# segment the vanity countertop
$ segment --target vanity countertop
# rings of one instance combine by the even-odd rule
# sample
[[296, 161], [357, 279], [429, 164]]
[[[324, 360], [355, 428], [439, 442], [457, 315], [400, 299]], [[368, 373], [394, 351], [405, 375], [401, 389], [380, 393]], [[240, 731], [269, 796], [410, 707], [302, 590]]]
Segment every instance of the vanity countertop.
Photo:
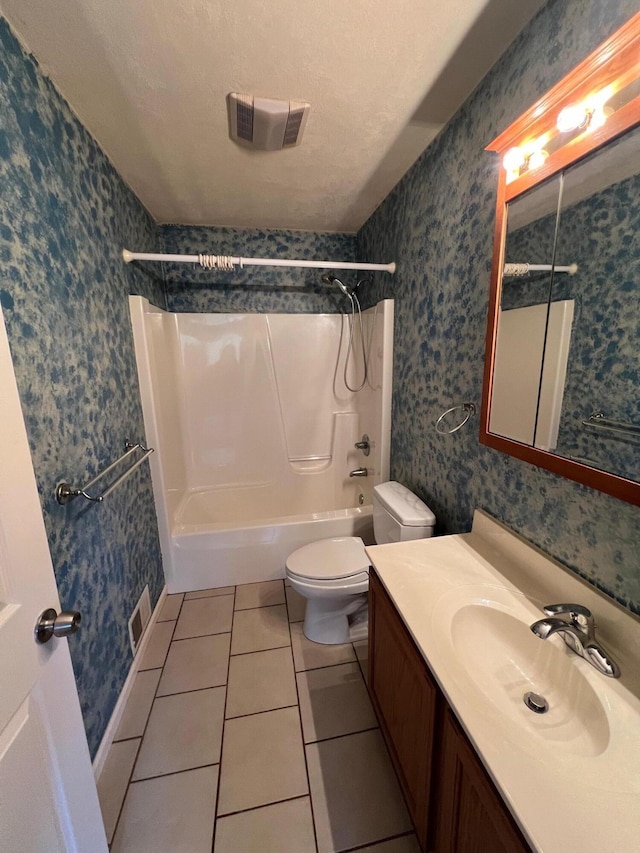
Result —
[[[640, 848], [640, 620], [482, 511], [477, 510], [472, 533], [368, 547], [367, 552], [379, 576], [456, 715], [528, 841], [540, 853], [564, 853], [568, 850], [598, 853], [630, 853]], [[543, 604], [575, 602], [589, 607], [596, 619], [596, 636], [622, 668], [620, 679], [608, 678], [566, 647], [558, 635], [543, 641], [534, 636], [528, 625], [544, 617]], [[549, 712], [539, 715], [526, 708], [522, 698], [527, 690], [543, 694], [549, 703]]]

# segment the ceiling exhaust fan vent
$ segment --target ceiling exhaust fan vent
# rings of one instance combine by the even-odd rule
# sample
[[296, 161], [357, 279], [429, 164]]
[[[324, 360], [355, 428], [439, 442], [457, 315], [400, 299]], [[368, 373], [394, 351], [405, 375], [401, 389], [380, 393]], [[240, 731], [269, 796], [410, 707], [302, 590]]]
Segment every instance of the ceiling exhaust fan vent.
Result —
[[228, 96], [229, 124], [230, 138], [242, 145], [260, 150], [279, 150], [286, 147], [293, 147], [300, 144], [310, 107], [309, 103], [293, 100], [289, 101], [255, 97], [247, 94], [231, 93]]

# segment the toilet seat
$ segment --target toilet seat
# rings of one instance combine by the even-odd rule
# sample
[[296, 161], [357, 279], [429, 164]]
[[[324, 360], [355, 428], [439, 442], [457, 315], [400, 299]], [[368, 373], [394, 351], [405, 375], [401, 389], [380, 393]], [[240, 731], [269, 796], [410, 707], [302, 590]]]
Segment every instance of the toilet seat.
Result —
[[356, 585], [368, 581], [370, 563], [364, 549], [364, 541], [359, 537], [335, 537], [317, 541], [304, 546], [291, 553], [286, 561], [287, 574], [308, 585], [315, 583], [327, 587], [343, 588]]

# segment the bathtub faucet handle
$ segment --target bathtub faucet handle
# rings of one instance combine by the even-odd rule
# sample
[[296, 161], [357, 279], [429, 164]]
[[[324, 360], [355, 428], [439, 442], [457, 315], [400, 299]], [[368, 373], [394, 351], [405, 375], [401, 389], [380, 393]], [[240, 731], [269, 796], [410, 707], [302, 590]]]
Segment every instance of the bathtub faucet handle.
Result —
[[369, 435], [364, 433], [361, 440], [355, 443], [355, 448], [362, 451], [365, 456], [369, 456], [371, 449]]
[[358, 468], [353, 470], [349, 473], [349, 477], [353, 478], [354, 477], [368, 477], [368, 468]]

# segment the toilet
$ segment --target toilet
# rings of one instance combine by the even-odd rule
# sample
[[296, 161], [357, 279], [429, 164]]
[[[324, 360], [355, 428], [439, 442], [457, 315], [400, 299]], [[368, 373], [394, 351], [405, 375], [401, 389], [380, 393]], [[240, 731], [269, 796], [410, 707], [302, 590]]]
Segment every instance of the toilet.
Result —
[[[292, 588], [307, 599], [303, 630], [306, 637], [315, 642], [325, 644], [339, 644], [366, 637], [367, 632], [366, 607], [370, 564], [366, 554], [363, 540], [358, 537], [336, 537], [320, 540], [304, 546], [291, 553], [286, 561], [286, 575]], [[392, 481], [373, 487], [373, 523], [376, 543], [381, 544], [427, 538], [433, 535], [435, 524], [435, 515], [418, 497], [400, 483]]]

